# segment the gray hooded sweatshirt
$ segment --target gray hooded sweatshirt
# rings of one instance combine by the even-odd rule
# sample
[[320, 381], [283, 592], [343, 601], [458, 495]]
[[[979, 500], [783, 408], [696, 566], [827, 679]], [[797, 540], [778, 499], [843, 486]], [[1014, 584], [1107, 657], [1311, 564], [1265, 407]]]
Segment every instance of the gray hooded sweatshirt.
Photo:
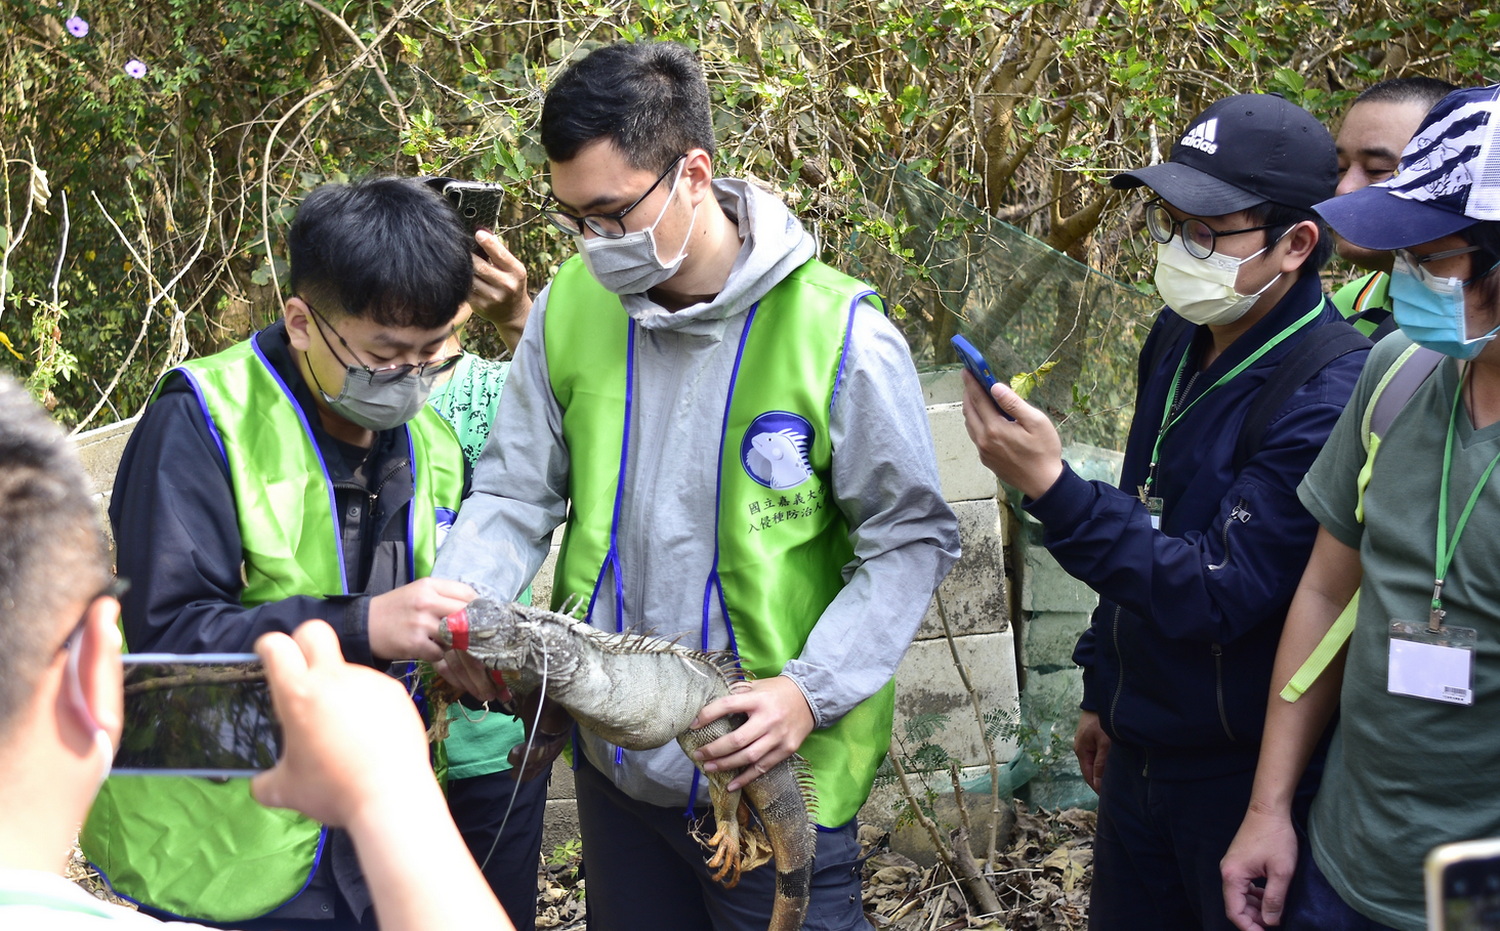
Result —
[[[636, 323], [636, 366], [630, 447], [619, 527], [619, 547], [629, 628], [701, 647], [704, 592], [714, 554], [715, 498], [723, 414], [738, 343], [750, 308], [793, 270], [815, 256], [815, 242], [777, 198], [743, 181], [717, 180], [713, 190], [726, 215], [737, 222], [743, 245], [723, 290], [710, 301], [670, 313], [643, 294], [623, 296], [623, 306]], [[936, 588], [960, 553], [956, 519], [942, 497], [923, 398], [906, 343], [882, 313], [862, 302], [852, 323], [844, 372], [830, 422], [833, 494], [849, 525], [855, 556], [844, 569], [845, 587], [818, 620], [803, 650], [782, 672], [803, 690], [818, 728], [832, 724], [891, 679]], [[547, 555], [552, 532], [566, 517], [570, 452], [562, 434], [562, 412], [551, 389], [544, 340], [548, 287], [539, 294], [515, 357], [494, 429], [475, 470], [472, 490], [438, 555], [434, 576], [464, 581], [491, 597], [513, 598], [528, 585]], [[695, 768], [674, 742], [654, 751], [622, 753], [584, 730], [583, 749], [593, 765], [637, 801], [679, 807], [688, 801]], [[613, 632], [618, 617], [611, 584], [601, 585], [591, 623]], [[715, 603], [706, 649], [726, 649], [729, 633]]]

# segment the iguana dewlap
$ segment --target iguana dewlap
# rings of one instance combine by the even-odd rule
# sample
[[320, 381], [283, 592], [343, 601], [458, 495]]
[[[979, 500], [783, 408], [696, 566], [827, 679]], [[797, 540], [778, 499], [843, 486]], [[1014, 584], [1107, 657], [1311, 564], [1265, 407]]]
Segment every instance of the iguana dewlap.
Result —
[[[656, 637], [602, 632], [561, 613], [480, 598], [440, 623], [438, 639], [446, 647], [467, 651], [490, 669], [501, 672], [512, 691], [525, 695], [545, 687], [545, 696], [564, 706], [580, 724], [609, 742], [629, 750], [651, 750], [675, 739], [688, 755], [727, 733], [744, 720], [742, 716], [723, 717], [696, 731], [689, 726], [703, 706], [730, 693], [732, 686], [745, 677], [731, 655], [696, 652]], [[812, 788], [805, 762], [793, 755], [732, 794], [724, 789], [739, 771], [705, 773], [716, 824], [715, 835], [704, 843], [715, 851], [708, 862], [718, 880], [732, 888], [741, 872], [764, 863], [767, 844], [777, 872], [771, 931], [794, 931], [802, 926], [807, 908], [816, 831], [809, 813]], [[740, 820], [741, 795], [756, 812], [764, 833]]]

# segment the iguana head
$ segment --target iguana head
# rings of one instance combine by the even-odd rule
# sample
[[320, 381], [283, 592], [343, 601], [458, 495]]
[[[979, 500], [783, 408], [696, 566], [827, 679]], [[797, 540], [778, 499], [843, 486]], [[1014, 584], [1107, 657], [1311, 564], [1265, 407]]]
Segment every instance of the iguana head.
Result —
[[471, 602], [464, 608], [442, 619], [439, 623], [435, 639], [445, 648], [466, 651], [483, 661], [488, 668], [504, 671], [520, 669], [524, 666], [530, 638], [523, 635], [524, 618], [516, 605], [481, 597]]

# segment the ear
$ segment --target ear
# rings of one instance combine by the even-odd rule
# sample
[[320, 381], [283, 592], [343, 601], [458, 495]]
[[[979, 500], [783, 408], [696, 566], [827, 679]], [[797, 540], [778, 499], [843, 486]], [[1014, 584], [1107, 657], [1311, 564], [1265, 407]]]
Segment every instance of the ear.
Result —
[[310, 330], [314, 324], [311, 319], [309, 306], [299, 297], [292, 297], [285, 303], [284, 317], [288, 339], [292, 347], [302, 352], [306, 352], [310, 346], [311, 340]]
[[73, 647], [77, 654], [77, 696], [84, 706], [77, 711], [93, 720], [82, 720], [80, 725], [92, 731], [92, 724], [106, 731], [114, 745], [118, 745], [123, 719], [123, 699], [121, 654], [123, 641], [118, 626], [120, 611], [119, 601], [111, 597], [99, 597], [87, 609], [79, 643]]
[[1280, 270], [1286, 274], [1294, 273], [1305, 264], [1320, 240], [1321, 234], [1318, 224], [1310, 220], [1297, 222], [1286, 234], [1278, 245], [1285, 249], [1280, 258]]
[[711, 189], [713, 178], [712, 158], [703, 148], [695, 148], [688, 151], [684, 161], [682, 183], [688, 190], [690, 202], [695, 206], [704, 198], [712, 196]]

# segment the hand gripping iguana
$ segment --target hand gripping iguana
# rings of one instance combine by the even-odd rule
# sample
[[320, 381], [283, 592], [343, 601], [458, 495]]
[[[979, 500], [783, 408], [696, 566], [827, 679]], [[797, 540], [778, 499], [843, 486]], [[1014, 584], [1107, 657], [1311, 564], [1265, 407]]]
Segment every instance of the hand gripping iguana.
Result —
[[[744, 715], [725, 716], [695, 730], [689, 726], [704, 705], [728, 694], [745, 676], [732, 655], [701, 653], [659, 638], [629, 634], [609, 634], [556, 612], [481, 598], [440, 622], [438, 640], [446, 647], [463, 650], [503, 675], [511, 691], [524, 695], [538, 690], [567, 709], [580, 724], [611, 743], [629, 750], [651, 750], [675, 738], [688, 755], [743, 723]], [[715, 834], [703, 843], [715, 851], [708, 863], [716, 879], [733, 888], [741, 872], [766, 862], [768, 846], [777, 872], [770, 931], [794, 931], [802, 927], [808, 904], [816, 830], [811, 820], [812, 782], [804, 760], [793, 755], [732, 794], [724, 789], [739, 771], [705, 773], [716, 824]], [[741, 805], [745, 799], [754, 809], [761, 827], [752, 826]]]

